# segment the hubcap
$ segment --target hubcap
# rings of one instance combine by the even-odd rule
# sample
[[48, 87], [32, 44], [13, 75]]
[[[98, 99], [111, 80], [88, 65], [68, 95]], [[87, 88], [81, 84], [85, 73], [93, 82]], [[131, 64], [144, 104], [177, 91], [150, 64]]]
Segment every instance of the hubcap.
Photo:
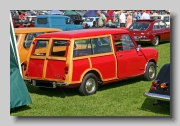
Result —
[[155, 37], [154, 40], [155, 45], [157, 45], [159, 40], [157, 39], [159, 38]]
[[88, 93], [92, 93], [95, 89], [95, 80], [92, 78], [91, 78], [87, 80], [85, 88]]
[[155, 74], [155, 69], [152, 65], [149, 69], [149, 76], [152, 80], [154, 78]]

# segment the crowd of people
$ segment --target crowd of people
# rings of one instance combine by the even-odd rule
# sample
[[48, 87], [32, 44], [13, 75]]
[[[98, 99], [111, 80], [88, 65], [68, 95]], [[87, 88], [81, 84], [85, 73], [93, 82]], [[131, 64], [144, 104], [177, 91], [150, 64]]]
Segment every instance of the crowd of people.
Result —
[[[124, 27], [128, 28], [132, 23], [133, 21], [141, 19], [150, 19], [150, 15], [156, 16], [159, 15], [166, 14], [170, 14], [170, 11], [168, 10], [161, 11], [157, 10], [152, 11], [150, 10], [140, 10], [126, 11], [126, 13], [122, 10], [120, 11], [114, 11], [112, 15], [113, 21], [109, 20], [109, 22], [114, 22], [117, 18], [119, 21], [119, 25], [120, 27]], [[105, 26], [105, 22], [107, 22], [107, 18], [104, 15], [104, 14], [99, 11], [98, 10], [98, 14], [100, 18], [99, 17], [98, 23], [98, 27], [103, 27]], [[102, 19], [104, 23], [102, 25], [102, 21], [101, 21]], [[95, 25], [95, 20], [94, 23]], [[107, 12], [108, 14], [108, 11]]]
[[[117, 19], [119, 20], [119, 25], [120, 27], [124, 27], [128, 28], [132, 23], [133, 21], [141, 19], [150, 19], [150, 15], [157, 15], [166, 14], [170, 14], [170, 11], [168, 10], [132, 10], [126, 11], [120, 10], [122, 11], [113, 10], [113, 11], [112, 15], [110, 15], [113, 20], [110, 21], [113, 22]], [[17, 18], [21, 20], [26, 20], [26, 17], [29, 16], [36, 16], [44, 14], [48, 14], [48, 11], [31, 11], [29, 10], [25, 11], [21, 11], [15, 10], [17, 11], [11, 11], [11, 14], [13, 18]], [[99, 18], [98, 22], [94, 21], [93, 24], [94, 24], [93, 27], [104, 27], [106, 22], [108, 22], [109, 21], [107, 17], [100, 11], [97, 11], [97, 16], [98, 14]], [[106, 13], [111, 10], [105, 10]], [[76, 12], [77, 12], [77, 10], [73, 10]], [[85, 12], [89, 10], [84, 10]], [[82, 16], [83, 18], [83, 15]]]

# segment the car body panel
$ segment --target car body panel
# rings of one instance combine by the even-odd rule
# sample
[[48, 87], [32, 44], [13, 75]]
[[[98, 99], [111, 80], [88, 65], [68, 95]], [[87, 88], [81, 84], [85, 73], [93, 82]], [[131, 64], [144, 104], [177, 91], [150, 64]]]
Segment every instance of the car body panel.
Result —
[[[64, 84], [69, 87], [73, 85], [79, 86], [83, 80], [83, 78], [86, 74], [90, 72], [94, 73], [103, 84], [136, 76], [144, 74], [145, 70], [145, 67], [149, 60], [153, 59], [156, 65], [157, 63], [157, 55], [155, 56], [152, 49], [141, 48], [138, 52], [137, 49], [137, 44], [134, 40], [130, 34], [128, 30], [122, 29], [115, 29], [103, 28], [101, 29], [89, 29], [77, 30], [62, 32], [51, 33], [38, 35], [33, 43], [30, 48], [31, 52], [28, 57], [29, 57], [28, 61], [27, 70], [24, 71], [26, 76], [22, 78], [38, 81], [42, 81], [52, 83], [59, 83]], [[117, 52], [115, 42], [115, 40], [125, 42], [129, 48], [120, 52]], [[118, 53], [123, 53], [124, 57], [118, 58]], [[47, 44], [43, 44], [40, 49], [37, 43], [44, 43], [49, 43]], [[58, 52], [62, 52], [63, 49], [67, 54], [61, 54]], [[55, 42], [59, 42], [59, 45], [55, 46]], [[36, 73], [33, 73], [36, 69], [40, 71]], [[54, 53], [58, 53], [59, 54], [53, 57]], [[62, 42], [67, 43], [63, 46]], [[129, 69], [126, 72], [124, 68]], [[130, 46], [134, 46], [132, 50]], [[127, 43], [133, 44], [131, 45]], [[116, 36], [119, 35], [120, 37]]]

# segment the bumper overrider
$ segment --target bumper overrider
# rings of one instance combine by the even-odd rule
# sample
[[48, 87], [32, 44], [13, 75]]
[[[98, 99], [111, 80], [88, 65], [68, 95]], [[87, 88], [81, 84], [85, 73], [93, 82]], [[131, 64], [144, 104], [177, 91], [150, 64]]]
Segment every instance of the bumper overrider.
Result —
[[153, 93], [145, 92], [144, 95], [146, 97], [155, 99], [165, 101], [170, 101], [170, 96], [169, 95], [165, 95]]

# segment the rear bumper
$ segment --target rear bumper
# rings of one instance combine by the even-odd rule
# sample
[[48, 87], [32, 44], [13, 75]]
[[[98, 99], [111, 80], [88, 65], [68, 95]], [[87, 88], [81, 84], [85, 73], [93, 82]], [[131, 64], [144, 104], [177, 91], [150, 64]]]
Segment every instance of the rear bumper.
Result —
[[169, 95], [165, 95], [153, 93], [145, 92], [144, 95], [146, 97], [155, 99], [165, 101], [170, 101], [170, 96]]
[[[51, 88], [64, 87], [69, 86], [69, 84], [62, 82], [50, 82], [38, 81], [32, 80], [32, 86], [39, 87]], [[36, 83], [38, 82], [43, 82], [41, 83]]]

